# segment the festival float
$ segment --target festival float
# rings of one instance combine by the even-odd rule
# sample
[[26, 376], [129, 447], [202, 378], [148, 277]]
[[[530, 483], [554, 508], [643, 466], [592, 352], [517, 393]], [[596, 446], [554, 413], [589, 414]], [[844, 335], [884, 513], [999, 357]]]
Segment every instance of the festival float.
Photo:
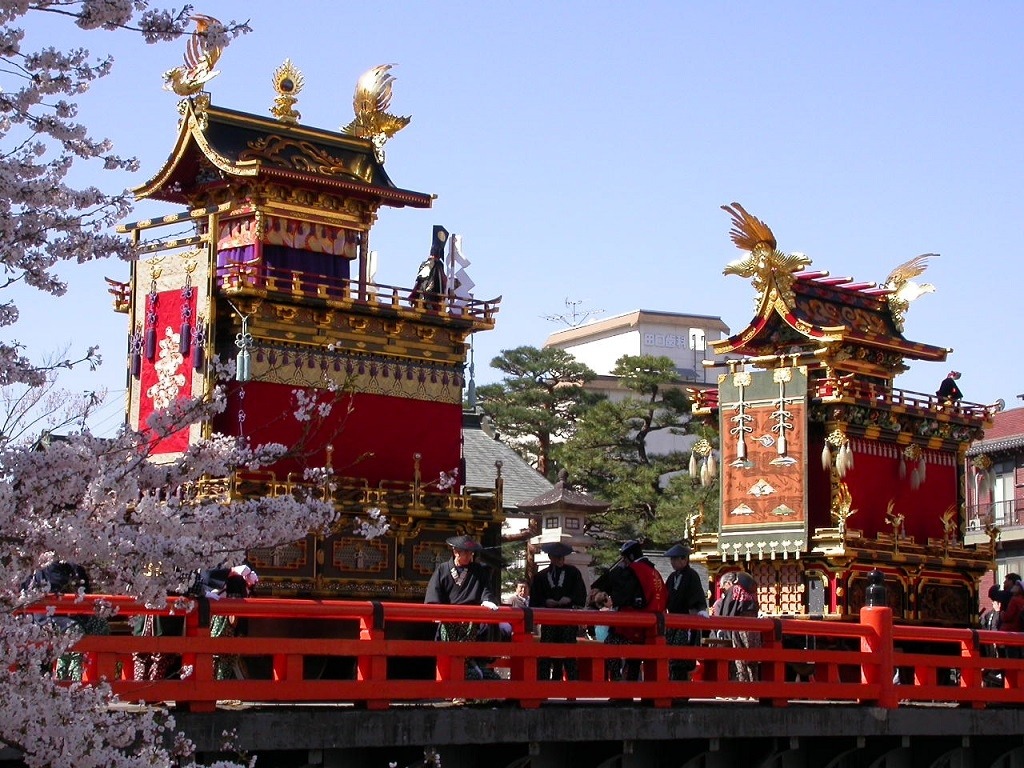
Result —
[[462, 469], [462, 394], [469, 335], [493, 328], [500, 300], [474, 300], [457, 237], [438, 226], [424, 233], [424, 251], [409, 261], [410, 287], [374, 283], [375, 253], [370, 250], [371, 230], [382, 207], [429, 209], [435, 196], [397, 187], [385, 169], [384, 143], [411, 120], [388, 113], [394, 82], [390, 64], [373, 68], [358, 79], [352, 120], [338, 132], [302, 125], [296, 105], [305, 77], [287, 60], [272, 75], [274, 97], [267, 117], [215, 106], [205, 89], [221, 53], [196, 37], [189, 43], [184, 65], [165, 74], [166, 88], [180, 96], [178, 134], [165, 165], [134, 191], [137, 198], [178, 206], [164, 216], [121, 226], [139, 249], [127, 283], [108, 279], [116, 310], [128, 315], [128, 425], [146, 432], [152, 416], [186, 398], [210, 399], [215, 387], [224, 387], [226, 407], [222, 414], [169, 434], [154, 434], [151, 459], [158, 462], [180, 456], [193, 443], [216, 433], [258, 444], [281, 443], [288, 449], [273, 466], [198, 486], [194, 493], [229, 501], [308, 490], [334, 501], [339, 521], [331, 532], [310, 533], [287, 545], [247, 553], [259, 573], [262, 593], [420, 600], [435, 565], [448, 557], [447, 537], [466, 533], [496, 545], [502, 517], [500, 469], [491, 488], [465, 488]]
[[717, 452], [706, 438], [695, 445], [695, 462], [705, 477], [720, 475], [719, 531], [694, 535], [695, 559], [703, 561], [713, 579], [729, 570], [747, 570], [756, 580], [762, 610], [768, 614], [853, 618], [864, 604], [869, 572], [876, 569], [884, 575], [887, 599], [897, 618], [907, 622], [962, 626], [976, 622], [979, 579], [993, 566], [995, 530], [980, 545], [964, 545], [964, 456], [971, 442], [981, 437], [996, 408], [897, 389], [892, 382], [912, 361], [943, 362], [950, 350], [909, 340], [902, 334], [909, 303], [932, 287], [915, 281], [933, 254], [925, 254], [896, 267], [882, 285], [809, 270], [811, 260], [805, 254], [780, 252], [771, 229], [736, 203], [723, 207], [732, 217], [731, 239], [746, 255], [725, 267], [725, 273], [750, 279], [755, 291], [755, 316], [741, 332], [711, 344], [716, 354], [731, 358], [715, 389], [693, 393], [695, 417], [715, 425], [721, 438]]

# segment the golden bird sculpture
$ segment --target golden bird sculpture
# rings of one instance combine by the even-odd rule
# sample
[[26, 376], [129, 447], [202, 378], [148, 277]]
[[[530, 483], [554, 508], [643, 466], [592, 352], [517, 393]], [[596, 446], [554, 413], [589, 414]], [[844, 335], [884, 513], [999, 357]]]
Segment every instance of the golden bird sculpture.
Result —
[[732, 216], [731, 239], [739, 249], [748, 252], [745, 257], [729, 263], [722, 272], [727, 275], [732, 274], [751, 279], [758, 295], [754, 302], [760, 306], [762, 301], [775, 298], [770, 295], [774, 291], [787, 306], [792, 306], [793, 300], [792, 285], [795, 273], [801, 271], [812, 262], [805, 254], [796, 252], [787, 254], [778, 250], [776, 239], [772, 231], [764, 222], [750, 214], [737, 201], [720, 207]]
[[924, 294], [935, 291], [935, 286], [929, 283], [917, 283], [912, 279], [918, 277], [927, 269], [929, 259], [939, 257], [934, 253], [924, 253], [899, 265], [890, 272], [882, 287], [890, 291], [887, 296], [887, 302], [897, 328], [902, 333], [904, 326], [905, 315], [911, 303]]
[[196, 24], [196, 28], [189, 38], [184, 56], [184, 64], [164, 73], [164, 89], [172, 91], [182, 97], [192, 96], [202, 91], [205, 84], [220, 73], [214, 68], [223, 50], [222, 46], [210, 46], [205, 33], [213, 26], [220, 26], [221, 22], [213, 17], [200, 14], [195, 14], [189, 17]]
[[384, 64], [372, 68], [360, 76], [356, 85], [353, 103], [355, 118], [340, 130], [346, 133], [373, 141], [377, 161], [383, 164], [385, 156], [383, 148], [386, 141], [410, 123], [411, 117], [400, 117], [387, 113], [390, 105], [395, 77], [389, 73], [394, 64]]

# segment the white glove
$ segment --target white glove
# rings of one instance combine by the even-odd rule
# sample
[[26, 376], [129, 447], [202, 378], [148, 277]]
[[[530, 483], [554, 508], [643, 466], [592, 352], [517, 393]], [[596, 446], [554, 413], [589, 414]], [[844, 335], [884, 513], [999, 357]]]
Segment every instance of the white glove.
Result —
[[207, 599], [212, 600], [217, 600], [221, 599], [222, 595], [216, 591], [210, 590], [206, 590], [205, 595], [204, 595]]
[[697, 613], [697, 615], [701, 617], [708, 618], [709, 614], [707, 610], [702, 610]]
[[488, 608], [491, 610], [498, 610], [498, 605], [490, 601], [483, 601], [481, 605], [486, 608]]

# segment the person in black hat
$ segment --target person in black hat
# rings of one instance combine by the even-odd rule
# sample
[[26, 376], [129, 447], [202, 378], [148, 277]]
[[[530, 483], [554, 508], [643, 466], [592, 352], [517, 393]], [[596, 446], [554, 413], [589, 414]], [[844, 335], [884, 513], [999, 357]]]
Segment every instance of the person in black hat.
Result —
[[[475, 560], [475, 556], [483, 549], [477, 541], [468, 536], [462, 535], [449, 538], [445, 541], [452, 549], [452, 558], [437, 566], [427, 586], [424, 602], [430, 604], [469, 605], [480, 605], [494, 610], [498, 609], [491, 587], [490, 569]], [[474, 622], [439, 622], [436, 639], [456, 642], [475, 641], [478, 637], [480, 627]], [[483, 674], [475, 660], [467, 660], [467, 679], [481, 679]]]
[[961, 376], [961, 372], [953, 370], [947, 376], [941, 383], [936, 395], [942, 403], [955, 403], [962, 399], [963, 396], [957, 382]]
[[[613, 603], [617, 611], [637, 611], [663, 614], [666, 608], [667, 594], [664, 581], [652, 562], [645, 555], [641, 544], [635, 540], [628, 540], [620, 548], [621, 560], [594, 583], [599, 589], [606, 580], [612, 591]], [[642, 644], [648, 642], [647, 631], [642, 628], [631, 628], [613, 627], [609, 632], [606, 642], [610, 644]], [[641, 659], [628, 659], [621, 664], [622, 676], [627, 680], [640, 680]], [[615, 664], [605, 665], [611, 677], [615, 679]]]
[[447, 284], [444, 261], [444, 249], [450, 233], [442, 226], [434, 225], [432, 243], [429, 256], [423, 261], [418, 269], [413, 290], [409, 298], [414, 301], [422, 296], [426, 308], [437, 308], [440, 297], [446, 292]]
[[[587, 589], [581, 573], [577, 567], [565, 563], [566, 556], [573, 553], [573, 548], [559, 541], [541, 545], [541, 550], [549, 557], [550, 565], [534, 577], [530, 591], [530, 608], [545, 608], [578, 609], [585, 606], [587, 598]], [[565, 679], [578, 680], [578, 668], [576, 659], [539, 658], [538, 663], [538, 680], [562, 680], [564, 670]], [[541, 642], [563, 643], [576, 643], [578, 628], [574, 625], [551, 625], [541, 624], [540, 636]]]
[[[673, 572], [666, 581], [667, 593], [667, 612], [673, 614], [708, 615], [706, 589], [699, 574], [690, 566], [689, 559], [691, 552], [690, 548], [683, 544], [676, 544], [665, 552], [673, 568]], [[677, 628], [668, 628], [666, 632], [666, 642], [670, 645], [698, 645], [700, 641], [700, 632]], [[670, 680], [685, 680], [695, 666], [695, 661], [687, 660], [670, 661]]]

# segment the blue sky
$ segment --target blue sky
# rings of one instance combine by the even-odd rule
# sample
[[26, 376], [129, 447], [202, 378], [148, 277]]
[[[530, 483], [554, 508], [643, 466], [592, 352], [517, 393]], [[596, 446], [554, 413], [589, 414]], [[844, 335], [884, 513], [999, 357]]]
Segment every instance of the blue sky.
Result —
[[[754, 296], [749, 281], [721, 275], [724, 264], [740, 255], [728, 238], [729, 218], [718, 206], [737, 200], [772, 227], [782, 249], [810, 255], [813, 269], [880, 283], [894, 266], [922, 252], [939, 252], [923, 278], [938, 288], [912, 305], [905, 328], [907, 338], [954, 349], [947, 364], [916, 364], [896, 386], [931, 393], [951, 366], [963, 372], [961, 387], [969, 401], [1015, 405], [1024, 385], [1020, 330], [1022, 220], [1017, 194], [1024, 174], [1020, 74], [1024, 69], [1024, 5], [1017, 3], [814, 2], [744, 3], [481, 2], [353, 3], [313, 0], [291, 3], [222, 1], [197, 4], [197, 10], [223, 19], [249, 19], [254, 31], [225, 50], [209, 90], [218, 106], [265, 114], [273, 103], [271, 72], [288, 57], [306, 76], [297, 107], [305, 124], [335, 129], [351, 120], [353, 88], [358, 75], [375, 64], [397, 63], [392, 111], [413, 119], [387, 146], [387, 170], [398, 186], [438, 195], [432, 211], [383, 210], [372, 234], [382, 283], [410, 285], [436, 223], [462, 234], [478, 299], [503, 295], [497, 329], [476, 338], [476, 373], [481, 383], [496, 379], [487, 362], [504, 348], [540, 344], [562, 326], [544, 318], [565, 313], [566, 298], [607, 316], [639, 308], [720, 316], [734, 332], [750, 321]], [[158, 170], [169, 153], [176, 130], [176, 96], [161, 89], [161, 73], [181, 62], [183, 42], [148, 46], [126, 34], [79, 33], [56, 19], [29, 26], [29, 37], [59, 45], [75, 44], [115, 56], [115, 71], [83, 98], [82, 119], [143, 165], [135, 177], [80, 173], [109, 188], [137, 186]], [[54, 302], [33, 299], [15, 335], [38, 354], [65, 345], [100, 344], [106, 361], [97, 374], [68, 377], [72, 389], [111, 389], [110, 420], [116, 425], [123, 393], [125, 316], [112, 313], [103, 275], [125, 279], [125, 264], [67, 267], [70, 297]], [[169, 211], [143, 205], [133, 219]]]

